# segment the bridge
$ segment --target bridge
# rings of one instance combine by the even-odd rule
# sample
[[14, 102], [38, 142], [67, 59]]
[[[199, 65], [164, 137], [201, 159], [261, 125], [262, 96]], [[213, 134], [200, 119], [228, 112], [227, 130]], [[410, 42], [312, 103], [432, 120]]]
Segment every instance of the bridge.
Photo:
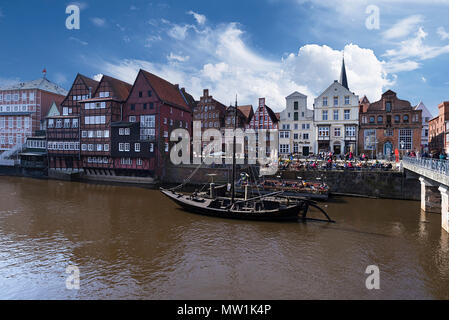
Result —
[[421, 188], [421, 209], [427, 212], [441, 213], [442, 217], [442, 228], [448, 232], [449, 232], [449, 161], [426, 158], [420, 158], [404, 157], [402, 162], [404, 169], [408, 170], [420, 176]]

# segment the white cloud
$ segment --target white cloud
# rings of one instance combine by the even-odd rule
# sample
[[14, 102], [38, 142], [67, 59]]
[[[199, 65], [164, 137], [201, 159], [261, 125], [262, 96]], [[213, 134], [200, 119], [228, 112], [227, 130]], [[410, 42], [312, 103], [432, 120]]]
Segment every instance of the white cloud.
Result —
[[91, 19], [92, 23], [97, 26], [100, 27], [104, 27], [106, 23], [106, 20], [102, 18], [96, 17], [92, 18]]
[[421, 60], [425, 60], [429, 59], [434, 58], [442, 54], [449, 53], [449, 45], [439, 47], [435, 46], [428, 46], [423, 43], [423, 40], [429, 35], [422, 29], [424, 28], [419, 28], [418, 32], [415, 35], [415, 37], [402, 41], [398, 44], [398, 48], [394, 49], [387, 50], [384, 56], [388, 57], [395, 61], [413, 58]]
[[92, 79], [97, 80], [95, 81], [100, 81], [102, 79], [103, 75], [104, 74], [99, 73], [101, 74], [97, 74], [92, 77]]
[[133, 11], [137, 10], [137, 7], [133, 5], [131, 5], [130, 8], [131, 11]]
[[156, 36], [154, 35], [150, 36], [149, 36], [146, 38], [144, 46], [148, 48], [150, 48], [153, 44], [155, 42], [160, 41], [163, 39], [158, 35]]
[[408, 35], [415, 29], [417, 25], [423, 22], [423, 17], [420, 15], [413, 15], [411, 16], [401, 20], [392, 26], [390, 29], [386, 30], [383, 34], [386, 39], [393, 39], [403, 37]]
[[206, 21], [206, 16], [195, 12], [193, 11], [189, 11], [188, 14], [193, 15], [193, 16], [199, 25], [204, 25]]
[[437, 29], [437, 33], [443, 41], [444, 40], [445, 40], [449, 38], [449, 33], [445, 31], [445, 28], [444, 27], [440, 27]]
[[422, 75], [421, 80], [422, 82], [426, 83], [427, 81], [427, 79], [423, 76]]
[[168, 60], [171, 61], [183, 62], [188, 61], [190, 57], [188, 56], [177, 55], [170, 52], [170, 53], [167, 57]]
[[384, 64], [385, 70], [389, 73], [395, 73], [407, 71], [412, 71], [419, 68], [420, 66], [419, 62], [408, 60], [402, 60], [398, 61], [396, 60], [392, 60], [390, 61], [389, 61]]
[[183, 40], [186, 38], [187, 34], [187, 32], [190, 26], [188, 25], [181, 26], [179, 25], [175, 25], [168, 31], [168, 35], [173, 38], [177, 40]]
[[[222, 103], [227, 104], [235, 99], [235, 95], [238, 94], [240, 103], [256, 105], [259, 97], [267, 97], [267, 105], [278, 111], [285, 107], [285, 97], [295, 91], [299, 91], [309, 96], [309, 108], [313, 103], [313, 99], [328, 87], [340, 75], [342, 52], [325, 46], [311, 44], [301, 47], [298, 52], [287, 55], [284, 59], [269, 59], [251, 49], [245, 42], [244, 33], [236, 23], [230, 23], [213, 28], [205, 27], [200, 30], [192, 28], [193, 32], [186, 33], [183, 40], [164, 42], [164, 46], [172, 50], [166, 63], [156, 63], [134, 59], [111, 61], [95, 61], [94, 67], [100, 66], [99, 72], [105, 73], [131, 83], [135, 80], [138, 70], [141, 68], [158, 75], [173, 83], [178, 83], [197, 98], [201, 95], [204, 88], [209, 88], [211, 93]], [[350, 89], [360, 96], [367, 95], [371, 101], [378, 99], [384, 88], [392, 84], [385, 69], [385, 64], [376, 57], [373, 51], [352, 44], [345, 47], [345, 58]], [[173, 63], [185, 59], [186, 55], [190, 58], [188, 64]], [[171, 53], [183, 51], [183, 58], [177, 60], [178, 55]]]
[[84, 46], [88, 45], [88, 42], [81, 40], [75, 37], [69, 37], [69, 40], [76, 42]]

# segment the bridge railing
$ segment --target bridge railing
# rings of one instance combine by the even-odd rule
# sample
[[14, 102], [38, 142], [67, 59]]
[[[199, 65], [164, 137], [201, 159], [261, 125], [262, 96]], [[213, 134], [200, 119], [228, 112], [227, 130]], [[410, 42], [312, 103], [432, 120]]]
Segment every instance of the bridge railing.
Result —
[[447, 160], [441, 160], [439, 159], [410, 157], [405, 156], [403, 159], [403, 163], [407, 164], [406, 163], [420, 167], [424, 169], [430, 170], [444, 175], [449, 175], [449, 161]]

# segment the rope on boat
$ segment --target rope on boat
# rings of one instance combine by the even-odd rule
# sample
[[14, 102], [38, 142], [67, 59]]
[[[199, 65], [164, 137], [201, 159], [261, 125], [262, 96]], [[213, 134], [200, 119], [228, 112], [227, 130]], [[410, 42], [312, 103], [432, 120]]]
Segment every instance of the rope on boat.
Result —
[[193, 177], [198, 171], [201, 168], [202, 164], [201, 162], [196, 169], [183, 181], [183, 183], [170, 189], [167, 190], [172, 191], [174, 191], [180, 189], [186, 185]]

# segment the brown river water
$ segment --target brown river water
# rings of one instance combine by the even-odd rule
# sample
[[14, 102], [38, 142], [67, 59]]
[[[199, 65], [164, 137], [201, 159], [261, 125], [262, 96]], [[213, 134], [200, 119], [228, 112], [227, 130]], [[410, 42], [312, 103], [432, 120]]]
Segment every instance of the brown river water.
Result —
[[[237, 221], [199, 216], [184, 212], [157, 191], [134, 187], [111, 186], [7, 177], [0, 177], [0, 299], [419, 299], [449, 299], [449, 235], [441, 229], [440, 215], [420, 213], [420, 202], [339, 197], [321, 204], [338, 224], [316, 223], [278, 223]], [[365, 285], [366, 277], [365, 271], [368, 265], [377, 265], [380, 271], [380, 290], [368, 290]], [[69, 290], [66, 286], [68, 265], [79, 267], [80, 285], [79, 290]]]

